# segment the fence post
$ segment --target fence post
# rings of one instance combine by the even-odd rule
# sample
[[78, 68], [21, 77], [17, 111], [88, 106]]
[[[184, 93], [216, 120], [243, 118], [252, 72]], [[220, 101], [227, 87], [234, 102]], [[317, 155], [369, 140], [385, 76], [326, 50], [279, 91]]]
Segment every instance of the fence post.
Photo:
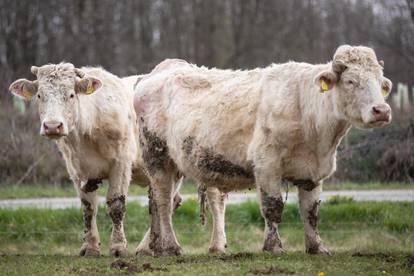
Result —
[[24, 100], [17, 97], [13, 97], [13, 105], [15, 109], [17, 109], [20, 114], [24, 114], [26, 110], [26, 106]]
[[409, 90], [409, 89], [408, 85], [402, 84], [401, 85], [399, 84], [401, 92], [401, 97], [402, 103], [401, 103], [403, 111], [408, 111], [410, 107]]
[[401, 108], [401, 100], [400, 100], [401, 98], [399, 86], [399, 82], [397, 85], [397, 90], [394, 94], [393, 92], [392, 99], [393, 106], [395, 107], [395, 109], [399, 111]]

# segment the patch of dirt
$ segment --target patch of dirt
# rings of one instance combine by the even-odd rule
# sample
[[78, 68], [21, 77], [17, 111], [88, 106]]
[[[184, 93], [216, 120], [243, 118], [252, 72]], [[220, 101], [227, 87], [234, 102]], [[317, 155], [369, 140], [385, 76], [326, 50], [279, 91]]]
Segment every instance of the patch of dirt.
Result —
[[217, 256], [218, 259], [226, 262], [239, 260], [244, 259], [252, 259], [253, 257], [253, 253], [246, 252], [243, 252], [239, 253], [227, 255]]
[[168, 269], [167, 268], [159, 267], [152, 267], [151, 263], [144, 263], [142, 266], [142, 270], [145, 271], [151, 272], [158, 271], [168, 272]]
[[117, 260], [111, 263], [110, 267], [114, 269], [124, 270], [130, 273], [139, 273], [144, 271], [135, 265], [131, 263], [126, 262], [120, 259], [117, 259]]
[[[352, 255], [352, 257], [365, 257], [376, 258], [388, 263], [396, 263], [400, 261], [397, 257], [390, 255], [392, 254], [380, 253], [365, 253], [357, 252]], [[403, 269], [406, 269], [410, 271], [414, 271], [414, 257], [413, 253], [408, 255], [404, 256], [404, 258], [400, 264]]]
[[397, 261], [395, 257], [389, 254], [378, 252], [380, 253], [365, 253], [357, 252], [353, 254], [352, 253], [352, 257], [364, 257], [375, 258], [383, 260], [383, 261], [392, 263]]
[[129, 273], [137, 273], [148, 272], [161, 271], [166, 272], [169, 270], [165, 268], [152, 267], [151, 263], [145, 263], [140, 267], [137, 266], [131, 263], [129, 263], [120, 259], [117, 259], [117, 260], [112, 263], [111, 263], [110, 267], [114, 269], [117, 269], [125, 271]]
[[284, 268], [280, 268], [275, 266], [269, 266], [271, 267], [261, 268], [251, 269], [250, 272], [251, 273], [255, 275], [276, 275], [281, 274], [292, 275], [296, 273], [294, 272]]
[[217, 260], [228, 262], [236, 261], [244, 259], [251, 259], [255, 256], [254, 255], [253, 253], [246, 252], [243, 252], [234, 254], [226, 255], [220, 255], [216, 256], [212, 255], [206, 256], [184, 256], [177, 258], [175, 262], [178, 264], [189, 263], [205, 263]]
[[414, 271], [414, 255], [407, 255], [405, 259], [404, 264], [403, 264], [405, 268], [411, 271]]

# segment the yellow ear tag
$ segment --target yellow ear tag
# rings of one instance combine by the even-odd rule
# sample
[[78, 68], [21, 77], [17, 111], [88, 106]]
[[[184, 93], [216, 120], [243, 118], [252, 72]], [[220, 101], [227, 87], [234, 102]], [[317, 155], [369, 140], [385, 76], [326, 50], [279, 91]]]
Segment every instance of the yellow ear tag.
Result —
[[323, 93], [329, 90], [329, 87], [325, 80], [321, 79], [320, 80], [320, 85], [322, 92]]
[[383, 96], [385, 98], [387, 95], [388, 94], [386, 90], [382, 88], [381, 91], [382, 98]]
[[25, 89], [23, 89], [23, 96], [28, 99], [29, 99], [33, 96], [31, 92]]
[[85, 93], [88, 94], [92, 94], [94, 92], [93, 83], [90, 81], [88, 84], [88, 85], [87, 89]]

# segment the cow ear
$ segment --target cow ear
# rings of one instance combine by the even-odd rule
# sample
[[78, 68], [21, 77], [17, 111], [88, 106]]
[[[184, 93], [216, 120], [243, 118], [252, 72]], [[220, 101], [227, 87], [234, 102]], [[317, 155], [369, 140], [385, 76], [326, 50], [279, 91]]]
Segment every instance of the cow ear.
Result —
[[10, 85], [9, 90], [16, 96], [25, 100], [29, 100], [37, 93], [38, 85], [37, 81], [30, 81], [26, 79], [19, 79], [14, 82]]
[[324, 93], [332, 89], [336, 83], [337, 82], [337, 78], [336, 74], [332, 71], [328, 70], [329, 71], [324, 71], [320, 73], [315, 77], [314, 81], [315, 85], [317, 85], [320, 93]]
[[381, 87], [381, 95], [386, 99], [390, 93], [392, 89], [392, 81], [385, 77], [383, 77], [383, 81]]
[[100, 89], [102, 87], [102, 83], [99, 79], [92, 77], [85, 77], [80, 79], [78, 78], [75, 85], [75, 89], [76, 93], [86, 94], [88, 95], [93, 93]]

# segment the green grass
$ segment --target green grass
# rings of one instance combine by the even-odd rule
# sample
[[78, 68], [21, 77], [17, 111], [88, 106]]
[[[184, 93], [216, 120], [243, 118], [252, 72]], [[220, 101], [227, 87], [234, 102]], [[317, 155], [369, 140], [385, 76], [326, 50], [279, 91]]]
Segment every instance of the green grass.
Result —
[[[26, 185], [17, 186], [7, 185], [0, 186], [0, 199], [18, 199], [29, 198], [52, 197], [75, 197], [77, 194], [74, 188], [71, 184], [67, 184], [61, 187], [60, 186], [44, 185]], [[378, 182], [362, 183], [345, 182], [343, 183], [325, 183], [323, 188], [325, 191], [332, 190], [365, 190], [396, 189], [414, 189], [414, 183], [382, 183]], [[129, 186], [129, 195], [147, 195], [147, 188], [132, 184]], [[182, 194], [192, 194], [197, 193], [197, 187], [191, 182], [187, 182], [182, 185], [180, 192]], [[98, 195], [105, 196], [107, 189], [107, 183], [104, 183], [98, 190]], [[289, 191], [295, 191], [296, 187], [290, 187]]]
[[[28, 185], [28, 184], [17, 186], [10, 185], [6, 185], [0, 186], [0, 199], [20, 199], [29, 198], [52, 197], [76, 197], [77, 193], [74, 187], [69, 183], [62, 186], [42, 185], [37, 184], [35, 185]], [[147, 187], [141, 187], [132, 183], [129, 188], [129, 195], [147, 195]], [[195, 185], [191, 183], [186, 183], [182, 185], [180, 192], [183, 194], [196, 193], [197, 189]], [[107, 183], [105, 180], [104, 183], [99, 187], [98, 192], [99, 196], [105, 196], [107, 191]]]
[[[309, 256], [303, 253], [304, 247], [303, 229], [296, 205], [290, 204], [285, 207], [280, 232], [287, 253], [275, 255], [260, 253], [263, 237], [263, 223], [257, 202], [247, 202], [240, 205], [229, 205], [226, 211], [226, 229], [229, 249], [226, 257], [211, 257], [206, 254], [210, 238], [211, 220], [209, 216], [205, 227], [198, 223], [197, 203], [193, 201], [185, 202], [177, 211], [174, 217], [174, 224], [178, 238], [185, 252], [185, 257], [168, 258], [132, 257], [136, 246], [141, 239], [148, 225], [148, 209], [135, 204], [128, 204], [125, 226], [131, 256], [124, 261], [141, 268], [143, 263], [149, 263], [156, 268], [162, 267], [168, 269], [169, 273], [184, 275], [219, 274], [235, 275], [248, 273], [251, 269], [268, 268], [272, 265], [293, 272], [297, 275], [314, 275], [321, 270], [327, 275], [385, 275], [382, 270], [392, 275], [407, 275], [414, 272], [413, 256], [414, 240], [414, 218], [412, 214], [414, 203], [406, 202], [355, 202], [347, 200], [337, 199], [321, 205], [320, 232], [326, 245], [335, 255], [331, 257], [319, 256]], [[60, 210], [34, 209], [0, 210], [0, 271], [6, 274], [99, 274], [113, 274], [121, 271], [109, 267], [115, 259], [110, 257], [92, 258], [82, 258], [76, 257], [82, 241], [82, 215], [79, 209], [72, 208]], [[98, 225], [102, 241], [101, 254], [108, 255], [108, 239], [111, 227], [109, 218], [104, 207], [101, 207], [98, 214]], [[359, 251], [361, 256], [351, 256]], [[252, 254], [242, 254], [238, 252], [252, 252]]]
[[414, 182], [407, 183], [401, 182], [387, 182], [389, 183], [377, 182], [358, 183], [352, 182], [343, 182], [341, 183], [324, 183], [323, 186], [323, 190], [329, 191], [344, 190], [373, 190], [396, 189], [414, 189]]
[[[147, 266], [147, 270], [140, 275], [189, 275], [254, 275], [254, 271], [265, 271], [272, 267], [284, 272], [274, 273], [270, 275], [296, 275], [317, 276], [319, 272], [323, 272], [326, 276], [361, 275], [413, 275], [412, 255], [400, 254], [356, 257], [349, 253], [339, 253], [331, 257], [319, 256], [311, 256], [298, 252], [290, 252], [279, 255], [257, 253], [233, 255], [227, 257], [198, 255], [179, 257], [162, 257], [158, 258], [144, 257], [129, 257], [121, 261], [135, 271]], [[111, 268], [111, 264], [115, 262], [114, 258], [107, 257], [93, 258], [84, 258], [72, 256], [0, 256], [0, 271], [5, 275], [105, 275], [136, 274], [132, 272], [128, 272], [128, 268], [123, 269]], [[152, 272], [148, 267], [156, 270]]]

